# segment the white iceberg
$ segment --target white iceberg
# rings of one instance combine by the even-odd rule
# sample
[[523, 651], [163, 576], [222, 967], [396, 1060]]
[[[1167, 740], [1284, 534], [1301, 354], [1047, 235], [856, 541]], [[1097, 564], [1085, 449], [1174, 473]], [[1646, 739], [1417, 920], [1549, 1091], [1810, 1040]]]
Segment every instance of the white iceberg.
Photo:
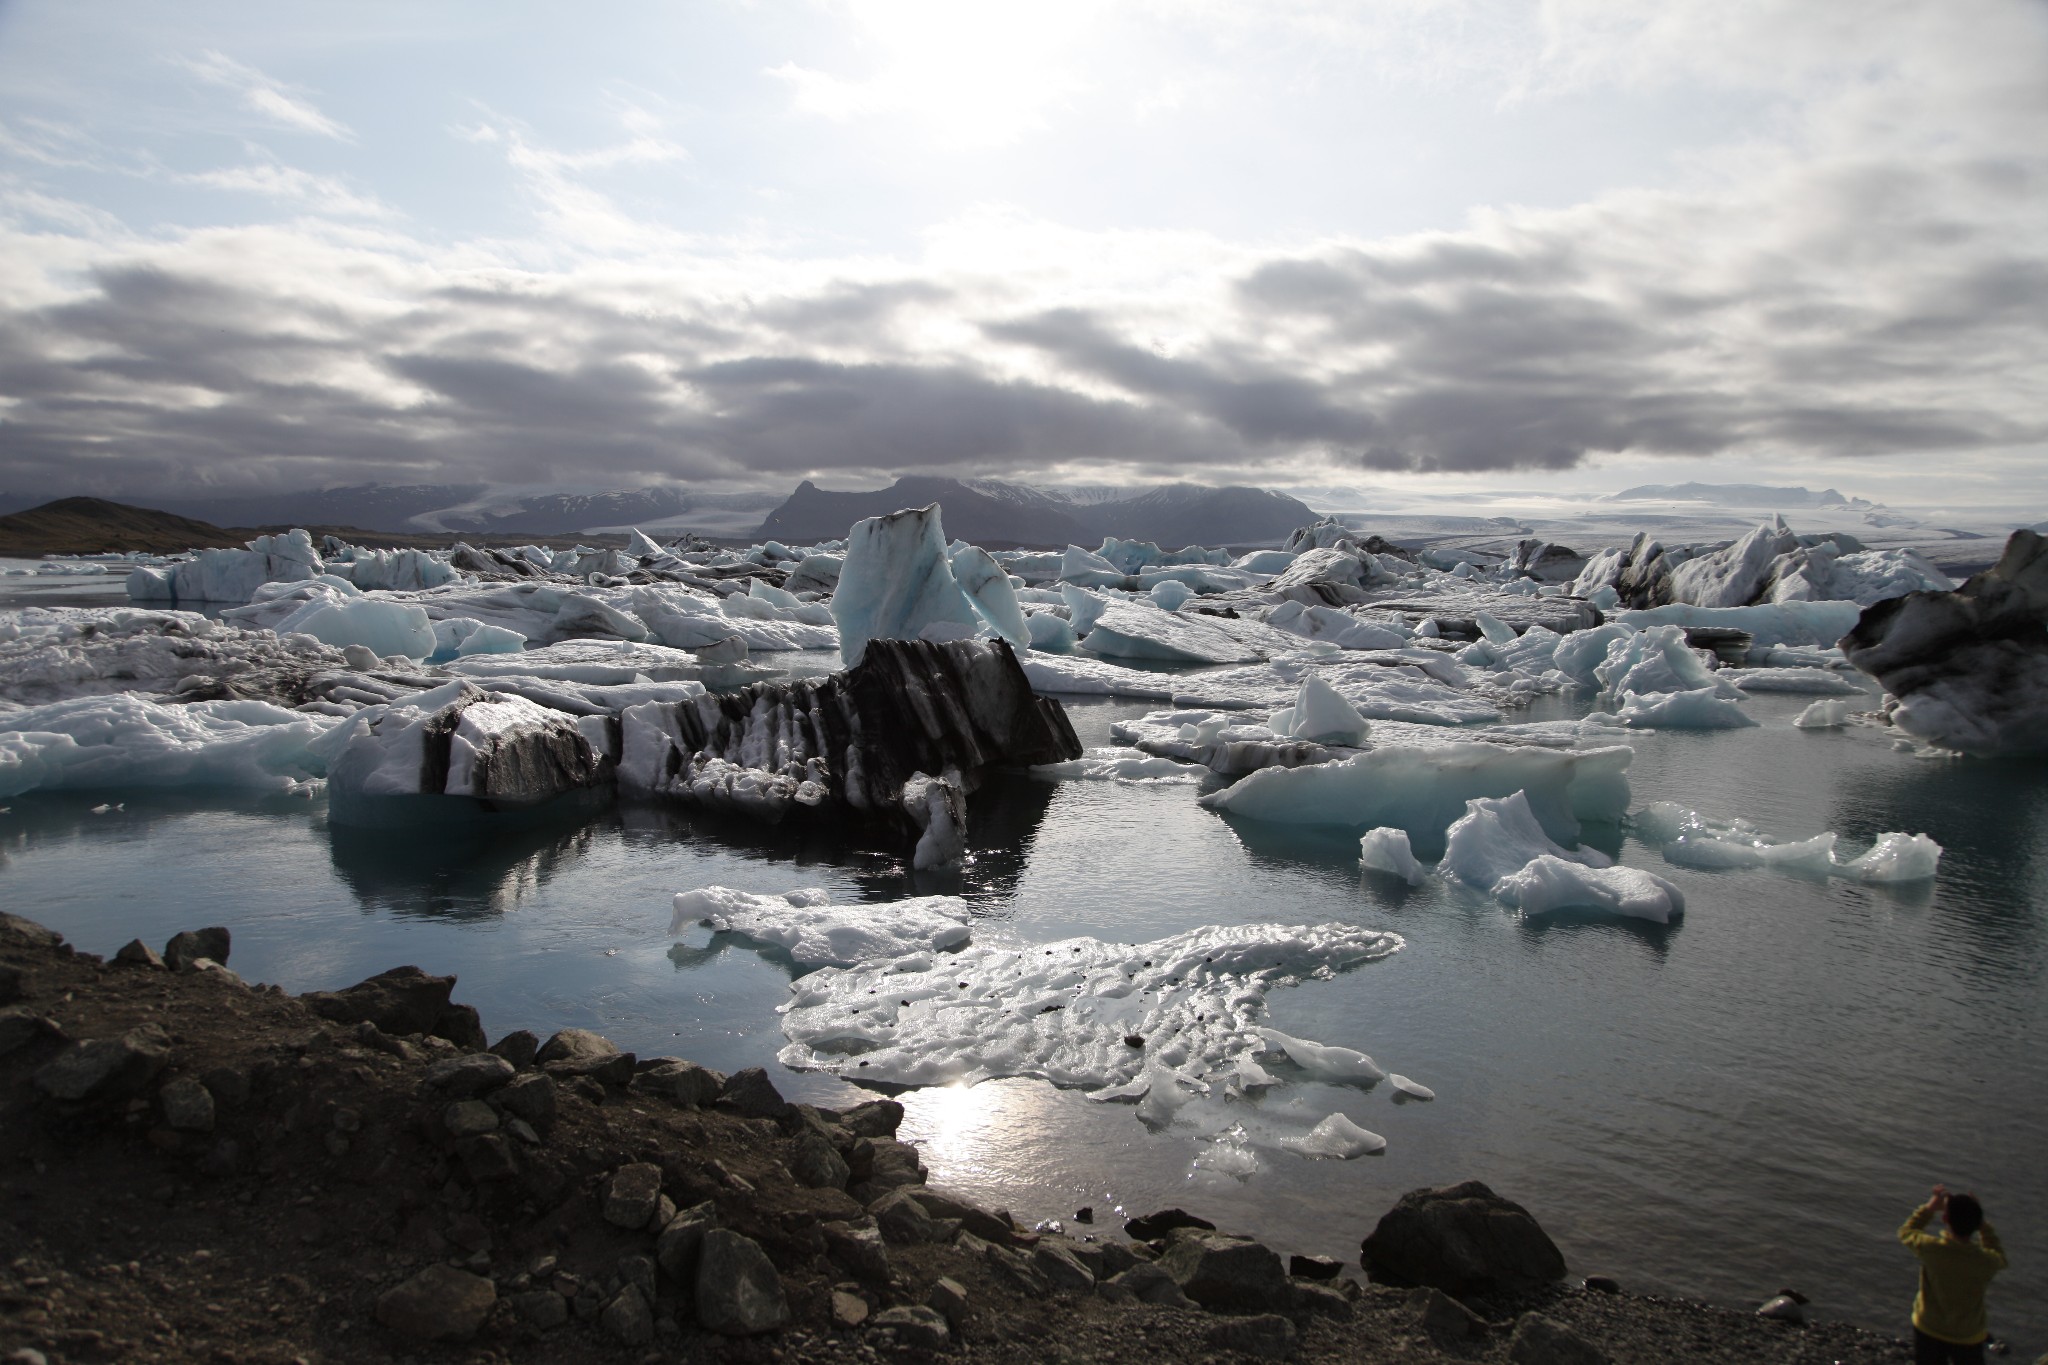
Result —
[[1311, 1158], [1334, 1159], [1351, 1159], [1384, 1151], [1388, 1144], [1385, 1138], [1361, 1127], [1341, 1113], [1334, 1113], [1321, 1120], [1307, 1135], [1282, 1138], [1278, 1144], [1283, 1148]]
[[1329, 745], [1360, 747], [1366, 742], [1371, 728], [1353, 705], [1318, 674], [1312, 673], [1304, 677], [1290, 713], [1288, 728], [1278, 731], [1298, 739]]
[[846, 668], [859, 664], [869, 639], [915, 639], [931, 623], [947, 623], [978, 630], [982, 619], [951, 570], [938, 504], [859, 521], [850, 529], [838, 585], [831, 601], [831, 613], [838, 626], [840, 651]]
[[1382, 827], [1367, 831], [1360, 840], [1360, 862], [1363, 869], [1386, 873], [1400, 878], [1412, 885], [1419, 885], [1426, 877], [1426, 870], [1413, 854], [1407, 832], [1398, 828]]
[[1531, 917], [1565, 909], [1588, 909], [1664, 924], [1684, 910], [1683, 894], [1670, 882], [1644, 870], [1622, 866], [1590, 867], [1571, 858], [1545, 854], [1497, 881], [1491, 889], [1494, 896]]
[[1850, 714], [1849, 702], [1832, 699], [1822, 699], [1812, 703], [1802, 710], [1793, 723], [1797, 729], [1827, 729], [1844, 727], [1848, 722]]
[[1719, 694], [1713, 687], [1644, 695], [1630, 690], [1622, 695], [1620, 708], [1615, 714], [1622, 723], [1633, 728], [1730, 729], [1756, 727], [1760, 723], [1745, 712], [1737, 701]]
[[1466, 813], [1449, 827], [1446, 837], [1446, 851], [1438, 866], [1438, 874], [1491, 890], [1499, 881], [1545, 855], [1594, 868], [1607, 868], [1613, 860], [1594, 849], [1573, 852], [1552, 841], [1537, 819], [1526, 792], [1517, 790], [1504, 798], [1477, 798], [1466, 803]]
[[319, 743], [337, 723], [336, 719], [295, 712], [257, 700], [224, 700], [177, 703], [134, 692], [72, 698], [0, 714], [0, 798], [37, 790], [146, 787], [226, 787], [281, 792], [325, 774], [327, 767]]
[[1386, 1074], [1369, 1055], [1355, 1050], [1294, 1037], [1271, 1027], [1254, 1030], [1267, 1044], [1281, 1052], [1298, 1068], [1315, 1079], [1332, 1083], [1372, 1085], [1385, 1078]]
[[1887, 832], [1879, 835], [1873, 847], [1858, 857], [1837, 864], [1836, 871], [1838, 875], [1874, 883], [1896, 883], [1932, 879], [1936, 874], [1943, 851], [1940, 845], [1928, 835]]
[[959, 897], [933, 896], [878, 904], [832, 905], [825, 890], [810, 887], [777, 895], [752, 894], [718, 885], [675, 894], [670, 933], [678, 936], [688, 925], [701, 924], [783, 950], [801, 970], [898, 960], [908, 954], [946, 951], [966, 945], [970, 936], [968, 907]]

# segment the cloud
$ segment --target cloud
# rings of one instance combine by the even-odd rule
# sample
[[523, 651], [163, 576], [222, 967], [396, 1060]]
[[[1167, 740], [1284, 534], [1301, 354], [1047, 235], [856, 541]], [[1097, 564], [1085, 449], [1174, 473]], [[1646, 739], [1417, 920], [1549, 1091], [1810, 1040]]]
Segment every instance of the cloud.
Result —
[[347, 126], [327, 116], [307, 100], [260, 71], [210, 49], [197, 58], [184, 61], [186, 68], [208, 83], [237, 92], [244, 107], [277, 127], [343, 141], [354, 141], [354, 134]]
[[273, 162], [258, 162], [178, 175], [183, 182], [215, 189], [249, 193], [291, 203], [316, 213], [375, 218], [392, 216], [393, 210], [374, 196], [356, 193], [337, 177], [322, 175]]

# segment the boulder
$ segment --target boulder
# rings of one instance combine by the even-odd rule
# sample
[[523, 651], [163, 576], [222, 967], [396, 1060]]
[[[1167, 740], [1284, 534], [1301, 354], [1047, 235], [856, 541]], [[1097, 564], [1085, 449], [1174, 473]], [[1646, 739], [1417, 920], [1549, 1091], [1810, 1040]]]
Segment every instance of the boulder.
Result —
[[633, 1284], [626, 1284], [603, 1309], [600, 1322], [605, 1331], [616, 1340], [628, 1346], [646, 1345], [653, 1340], [655, 1332], [653, 1311], [641, 1288]]
[[876, 1200], [868, 1209], [887, 1242], [901, 1244], [918, 1244], [939, 1240], [939, 1230], [944, 1225], [932, 1218], [923, 1205], [901, 1189], [896, 1189]]
[[1484, 1337], [1489, 1324], [1462, 1303], [1437, 1289], [1425, 1286], [1413, 1289], [1406, 1303], [1412, 1324], [1440, 1348], [1448, 1349], [1454, 1344]]
[[908, 1188], [907, 1193], [919, 1202], [934, 1219], [956, 1220], [965, 1231], [989, 1241], [999, 1243], [1007, 1241], [1015, 1234], [1016, 1228], [1006, 1219], [960, 1199], [926, 1188]]
[[61, 1031], [53, 1021], [39, 1015], [31, 1008], [25, 1006], [9, 1005], [0, 1008], [0, 1056], [4, 1056], [40, 1038], [52, 1038], [63, 1037]]
[[811, 1188], [845, 1189], [850, 1174], [848, 1165], [828, 1139], [814, 1131], [806, 1131], [797, 1138], [788, 1165], [797, 1182]]
[[701, 1108], [715, 1101], [727, 1083], [727, 1077], [721, 1073], [694, 1063], [677, 1059], [666, 1059], [637, 1073], [635, 1080], [636, 1087], [664, 1097], [683, 1107]]
[[173, 936], [166, 944], [162, 954], [162, 962], [173, 971], [190, 970], [194, 962], [201, 958], [224, 964], [228, 961], [231, 943], [230, 931], [224, 927], [215, 926], [194, 931], [183, 931]]
[[167, 965], [162, 957], [138, 938], [130, 941], [116, 952], [114, 960], [125, 965], [135, 966], [158, 970], [164, 969]]
[[902, 1103], [891, 1100], [874, 1100], [857, 1105], [840, 1114], [838, 1120], [841, 1125], [858, 1136], [874, 1139], [893, 1139], [905, 1113]]
[[1161, 1240], [1174, 1230], [1180, 1228], [1193, 1228], [1214, 1231], [1215, 1224], [1176, 1207], [1163, 1210], [1126, 1221], [1125, 1233], [1134, 1240], [1144, 1242]]
[[485, 1323], [496, 1303], [496, 1290], [491, 1280], [442, 1264], [432, 1265], [378, 1297], [375, 1310], [378, 1321], [399, 1335], [418, 1340], [469, 1340]]
[[446, 1058], [431, 1065], [424, 1076], [426, 1085], [447, 1092], [452, 1098], [465, 1099], [481, 1097], [504, 1086], [517, 1074], [514, 1065], [501, 1056], [490, 1052], [478, 1052]]
[[716, 1226], [718, 1217], [716, 1204], [710, 1200], [677, 1212], [662, 1228], [656, 1240], [655, 1257], [658, 1266], [678, 1285], [689, 1287], [696, 1283], [699, 1260], [705, 1233]]
[[1508, 1359], [1511, 1365], [1610, 1365], [1610, 1359], [1604, 1351], [1565, 1325], [1535, 1312], [1527, 1312], [1518, 1319], [1509, 1344]]
[[535, 1063], [540, 1040], [530, 1030], [520, 1029], [507, 1034], [490, 1047], [490, 1051], [508, 1061], [516, 1070], [523, 1071], [530, 1069]]
[[927, 1306], [940, 1314], [954, 1331], [958, 1331], [965, 1319], [969, 1308], [968, 1291], [957, 1281], [948, 1277], [942, 1277], [935, 1282], [927, 1301]]
[[14, 946], [54, 949], [62, 945], [64, 940], [62, 935], [34, 921], [5, 912], [0, 912], [0, 943], [11, 941]]
[[198, 1080], [190, 1077], [180, 1077], [164, 1084], [159, 1090], [158, 1101], [166, 1125], [177, 1131], [204, 1133], [212, 1131], [215, 1125], [215, 1099], [206, 1086]]
[[603, 1191], [602, 1215], [606, 1222], [627, 1229], [645, 1228], [653, 1221], [661, 1197], [662, 1167], [654, 1163], [640, 1162], [621, 1166], [612, 1174]]
[[1374, 1283], [1410, 1286], [1427, 1285], [1457, 1296], [1529, 1289], [1560, 1281], [1567, 1272], [1563, 1256], [1525, 1208], [1495, 1194], [1482, 1182], [1470, 1181], [1456, 1185], [1411, 1191], [1403, 1196], [1362, 1243], [1362, 1263]]
[[1212, 1350], [1233, 1352], [1264, 1359], [1286, 1359], [1294, 1353], [1298, 1340], [1295, 1325], [1285, 1317], [1275, 1313], [1227, 1319], [1210, 1326], [1203, 1341]]
[[454, 1004], [449, 999], [457, 977], [429, 975], [417, 966], [396, 967], [341, 991], [307, 993], [299, 999], [319, 1017], [344, 1024], [372, 1023], [383, 1034], [395, 1036], [422, 1034], [444, 1038], [464, 1048], [480, 1049], [486, 1044], [475, 1009]]
[[829, 1221], [819, 1225], [828, 1258], [846, 1272], [867, 1283], [886, 1284], [890, 1278], [890, 1264], [883, 1236], [877, 1227], [856, 1225], [838, 1221]]
[[747, 1117], [760, 1118], [780, 1118], [789, 1111], [790, 1106], [761, 1067], [750, 1067], [735, 1073], [728, 1079], [719, 1096], [719, 1104]]
[[1032, 1250], [1032, 1263], [1051, 1283], [1057, 1289], [1083, 1292], [1094, 1289], [1096, 1277], [1071, 1248], [1051, 1239], [1042, 1242]]
[[1851, 664], [1879, 681], [1893, 698], [1890, 717], [1899, 729], [1944, 747], [1977, 754], [2048, 754], [2048, 540], [2028, 529], [2013, 532], [1997, 565], [1974, 576], [1953, 592], [1913, 592], [1868, 606], [1840, 645]]
[[728, 1229], [710, 1228], [703, 1235], [694, 1287], [695, 1307], [698, 1323], [707, 1330], [730, 1336], [743, 1336], [778, 1330], [788, 1324], [791, 1315], [778, 1273], [762, 1248], [752, 1240]]
[[1291, 1287], [1278, 1254], [1252, 1238], [1184, 1227], [1172, 1233], [1157, 1265], [1169, 1274], [1189, 1298], [1209, 1309], [1252, 1312], [1291, 1302]]
[[506, 1112], [530, 1124], [542, 1134], [550, 1130], [556, 1118], [556, 1082], [549, 1075], [529, 1073], [517, 1077], [493, 1093], [492, 1102]]
[[885, 1310], [872, 1319], [872, 1328], [892, 1331], [899, 1345], [930, 1351], [942, 1351], [951, 1339], [947, 1320], [932, 1308], [919, 1305], [900, 1305]]
[[36, 1088], [51, 1098], [66, 1102], [97, 1103], [129, 1098], [143, 1091], [170, 1059], [170, 1038], [159, 1026], [147, 1023], [112, 1039], [94, 1039], [75, 1041], [33, 1074]]
[[536, 1061], [548, 1075], [564, 1078], [589, 1077], [607, 1086], [622, 1087], [631, 1083], [636, 1073], [635, 1054], [621, 1052], [611, 1040], [590, 1030], [572, 1028], [558, 1031], [536, 1052]]

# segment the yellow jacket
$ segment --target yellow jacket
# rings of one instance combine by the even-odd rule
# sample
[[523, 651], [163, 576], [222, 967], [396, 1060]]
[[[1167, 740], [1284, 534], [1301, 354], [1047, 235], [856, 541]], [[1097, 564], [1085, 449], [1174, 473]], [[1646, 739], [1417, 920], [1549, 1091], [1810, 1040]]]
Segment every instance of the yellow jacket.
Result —
[[1984, 1294], [1991, 1279], [2007, 1265], [2007, 1258], [1991, 1225], [1987, 1221], [1979, 1229], [1980, 1242], [1956, 1239], [1947, 1233], [1931, 1234], [1923, 1230], [1935, 1214], [1930, 1203], [1913, 1211], [1898, 1232], [1899, 1241], [1915, 1254], [1920, 1266], [1919, 1285], [1912, 1316], [1913, 1326], [1926, 1335], [1952, 1344], [1969, 1345], [1985, 1340], [1989, 1333]]

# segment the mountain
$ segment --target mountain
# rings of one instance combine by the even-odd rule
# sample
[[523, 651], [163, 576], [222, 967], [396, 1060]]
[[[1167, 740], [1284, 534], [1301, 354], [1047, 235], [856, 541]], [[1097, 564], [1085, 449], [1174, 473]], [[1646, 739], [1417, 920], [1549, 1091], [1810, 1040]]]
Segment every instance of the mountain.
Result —
[[1677, 485], [1641, 485], [1598, 499], [1603, 502], [1622, 501], [1699, 501], [1721, 506], [1779, 510], [1787, 508], [1865, 505], [1860, 499], [1854, 502], [1832, 488], [1816, 492], [1803, 487], [1774, 487], [1744, 484], [1709, 484], [1691, 482]]
[[171, 511], [223, 525], [238, 526], [292, 525], [296, 526], [339, 525], [394, 532], [418, 530], [415, 518], [470, 501], [486, 492], [485, 485], [360, 485], [272, 494], [173, 498], [160, 501]]
[[173, 554], [193, 547], [240, 546], [248, 533], [235, 533], [209, 523], [165, 512], [87, 497], [71, 497], [0, 518], [0, 554], [30, 557], [54, 554], [88, 554], [117, 551]]
[[940, 502], [947, 535], [993, 547], [1094, 545], [1106, 536], [1154, 542], [1171, 549], [1187, 545], [1248, 545], [1277, 542], [1318, 515], [1296, 499], [1264, 490], [1238, 486], [1214, 488], [1184, 483], [1140, 490], [1100, 488], [1050, 489], [986, 479], [967, 481], [921, 475], [901, 478], [888, 489], [859, 492], [827, 491], [807, 480], [762, 523], [755, 536], [799, 543], [843, 537], [854, 521], [932, 502]]

